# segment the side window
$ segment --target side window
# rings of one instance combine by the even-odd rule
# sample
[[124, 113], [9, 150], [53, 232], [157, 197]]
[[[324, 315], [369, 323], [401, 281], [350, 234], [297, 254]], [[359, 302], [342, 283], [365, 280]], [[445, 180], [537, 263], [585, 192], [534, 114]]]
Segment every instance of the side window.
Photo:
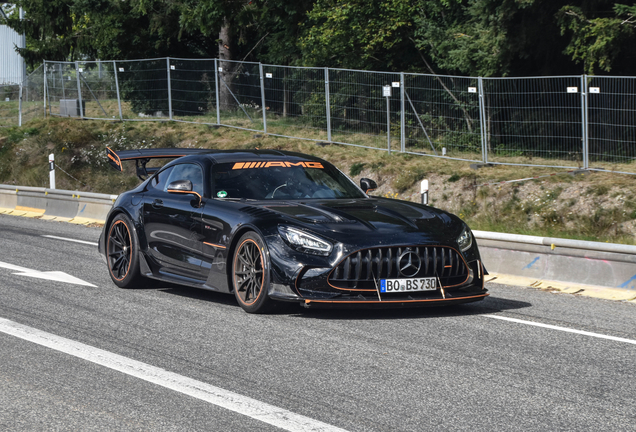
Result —
[[193, 190], [203, 197], [203, 175], [201, 167], [195, 164], [180, 164], [174, 166], [163, 189], [167, 191], [167, 185], [175, 181], [182, 180], [188, 180], [192, 182]]
[[148, 189], [164, 190], [167, 184], [167, 180], [169, 177], [172, 170], [172, 166], [166, 169], [159, 172], [154, 176], [153, 176], [148, 185]]

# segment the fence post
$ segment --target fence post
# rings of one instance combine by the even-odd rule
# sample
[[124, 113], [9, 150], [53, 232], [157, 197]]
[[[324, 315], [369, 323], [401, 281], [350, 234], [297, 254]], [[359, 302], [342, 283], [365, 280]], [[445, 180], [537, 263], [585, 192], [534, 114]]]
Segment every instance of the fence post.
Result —
[[47, 87], [46, 82], [46, 60], [44, 60], [44, 86], [43, 84], [44, 90], [44, 100], [42, 101], [44, 104], [44, 118], [46, 118], [46, 98], [48, 93], [46, 90]]
[[583, 169], [589, 169], [589, 154], [588, 131], [588, 120], [587, 116], [588, 100], [588, 88], [587, 75], [583, 75], [581, 78], [581, 104], [582, 114], [581, 112], [582, 120], [582, 149]]
[[46, 117], [46, 109], [48, 105], [49, 111], [49, 116], [51, 116], [52, 115], [51, 110], [51, 90], [49, 87], [49, 82], [48, 77], [44, 83], [46, 86], [46, 96], [44, 99], [44, 117]]
[[[63, 66], [60, 62], [59, 66], [61, 81], [62, 95], [62, 99], [66, 99], [65, 92], [65, 88], [63, 72]], [[55, 85], [55, 81], [54, 79], [54, 83]]]
[[120, 92], [118, 80], [118, 71], [116, 63], [116, 61], [113, 61], [114, 74], [115, 80], [117, 98], [118, 104], [119, 116], [121, 121], [123, 121], [122, 109]]
[[404, 74], [402, 71], [400, 74], [400, 86], [401, 108], [401, 152], [405, 152], [405, 143], [406, 145], [405, 138], [405, 90], [404, 86], [405, 86]]
[[329, 80], [329, 68], [324, 68], [325, 89], [326, 107], [327, 131], [327, 141], [332, 142], [331, 128], [330, 107], [330, 103]]
[[218, 59], [214, 59], [215, 81], [215, 88], [216, 96], [215, 94], [216, 104], [217, 125], [220, 125], [220, 109], [219, 92], [218, 71]]
[[482, 159], [483, 163], [488, 163], [487, 135], [486, 126], [485, 103], [483, 83], [482, 77], [478, 77], [478, 87], [479, 95], [478, 97], [479, 105], [480, 125], [481, 133]]
[[81, 89], [80, 78], [79, 74], [80, 74], [79, 68], [79, 64], [76, 60], [75, 64], [76, 72], [77, 89], [78, 93], [79, 108], [80, 114], [80, 118], [84, 119], [84, 113], [82, 103], [82, 98]]
[[[387, 149], [389, 156], [391, 153], [391, 145], [390, 124], [390, 92], [389, 95], [386, 95], [387, 119]], [[391, 90], [391, 86], [388, 86], [388, 89]]]
[[171, 71], [170, 61], [170, 57], [166, 57], [167, 71], [167, 75], [168, 97], [169, 119], [169, 120], [173, 120], [172, 107], [171, 86], [171, 76], [170, 69]]
[[23, 90], [24, 80], [21, 85], [20, 83], [19, 90], [19, 111], [18, 126], [21, 127], [22, 125], [22, 108], [23, 94]]
[[264, 78], [263, 67], [262, 63], [259, 62], [260, 85], [261, 89], [261, 101], [262, 109], [263, 123], [264, 133], [267, 133], [267, 129], [266, 102], [265, 97]]

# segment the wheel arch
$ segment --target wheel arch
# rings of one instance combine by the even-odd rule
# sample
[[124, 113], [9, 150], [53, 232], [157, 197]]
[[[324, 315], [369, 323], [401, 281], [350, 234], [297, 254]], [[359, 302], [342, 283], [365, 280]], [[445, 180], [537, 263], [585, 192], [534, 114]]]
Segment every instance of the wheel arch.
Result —
[[139, 243], [140, 250], [144, 252], [147, 248], [147, 244], [145, 236], [143, 231], [138, 230], [138, 223], [128, 210], [123, 207], [117, 207], [112, 210], [107, 217], [107, 220], [105, 221], [104, 230], [107, 233], [113, 220], [119, 215], [122, 214], [129, 218], [132, 223], [132, 227]]
[[[229, 292], [233, 294], [234, 290], [232, 278], [233, 258], [235, 251], [238, 246], [238, 242], [243, 235], [248, 232], [254, 232], [260, 236], [265, 243], [265, 237], [260, 229], [255, 226], [251, 225], [243, 225], [234, 233], [231, 241], [229, 246], [227, 250], [226, 261], [226, 275]], [[267, 251], [268, 256], [270, 251]]]

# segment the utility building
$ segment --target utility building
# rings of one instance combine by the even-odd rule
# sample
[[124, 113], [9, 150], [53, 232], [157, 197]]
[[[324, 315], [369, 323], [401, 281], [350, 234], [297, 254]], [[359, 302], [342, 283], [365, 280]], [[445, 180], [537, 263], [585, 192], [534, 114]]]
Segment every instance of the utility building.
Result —
[[21, 56], [16, 52], [15, 47], [25, 48], [25, 35], [20, 35], [6, 25], [2, 24], [5, 20], [5, 14], [9, 15], [12, 13], [19, 13], [22, 20], [23, 18], [23, 9], [15, 10], [15, 7], [0, 4], [3, 6], [0, 15], [0, 85], [7, 84], [19, 84], [23, 82], [26, 74], [25, 63]]

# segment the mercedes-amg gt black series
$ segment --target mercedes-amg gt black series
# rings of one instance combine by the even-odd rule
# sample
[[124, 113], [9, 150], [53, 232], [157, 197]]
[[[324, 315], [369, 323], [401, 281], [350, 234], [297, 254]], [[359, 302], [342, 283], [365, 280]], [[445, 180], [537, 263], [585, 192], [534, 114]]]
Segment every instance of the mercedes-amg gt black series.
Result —
[[[321, 159], [303, 154], [270, 150], [238, 151], [220, 151], [197, 149], [152, 149], [117, 151], [107, 150], [111, 166], [122, 171], [122, 161], [136, 160], [138, 177], [145, 179], [137, 188], [119, 195], [105, 223], [98, 247], [107, 264], [112, 281], [119, 287], [133, 288], [154, 279], [226, 293], [234, 293], [239, 305], [249, 313], [264, 313], [280, 302], [297, 302], [304, 306], [374, 306], [387, 307], [448, 304], [478, 301], [488, 295], [484, 285], [485, 270], [473, 235], [467, 225], [455, 215], [425, 205], [366, 195], [377, 186], [373, 180], [363, 178], [358, 186], [331, 164]], [[176, 158], [160, 168], [145, 167], [154, 158]]]

